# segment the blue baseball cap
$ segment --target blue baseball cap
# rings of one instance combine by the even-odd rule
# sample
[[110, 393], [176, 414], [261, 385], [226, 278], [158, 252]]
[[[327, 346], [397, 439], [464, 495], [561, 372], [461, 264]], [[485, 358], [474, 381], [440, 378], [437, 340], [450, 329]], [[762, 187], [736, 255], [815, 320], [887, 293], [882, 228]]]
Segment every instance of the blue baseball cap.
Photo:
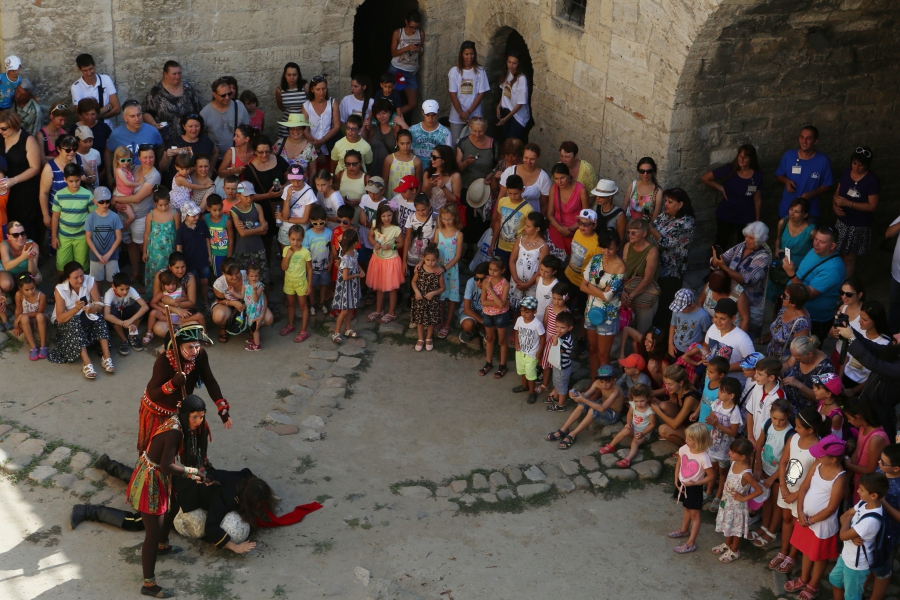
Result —
[[597, 373], [598, 377], [604, 379], [614, 378], [616, 376], [616, 372], [613, 366], [609, 364], [599, 366]]
[[761, 359], [765, 358], [765, 355], [759, 352], [754, 352], [743, 359], [740, 363], [740, 367], [743, 369], [754, 369], [756, 365]]
[[532, 310], [536, 310], [538, 306], [538, 301], [536, 297], [530, 296], [526, 296], [521, 300], [520, 305], [523, 309], [524, 308]]

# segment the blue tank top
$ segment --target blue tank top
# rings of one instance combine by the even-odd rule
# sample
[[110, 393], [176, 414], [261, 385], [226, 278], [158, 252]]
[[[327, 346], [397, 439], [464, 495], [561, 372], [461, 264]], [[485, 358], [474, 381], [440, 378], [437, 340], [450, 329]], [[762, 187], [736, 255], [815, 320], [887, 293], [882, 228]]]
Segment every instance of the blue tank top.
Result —
[[[65, 181], [63, 170], [56, 164], [55, 160], [50, 160], [47, 164], [50, 166], [53, 177], [50, 193], [50, 199], [49, 199], [51, 206], [55, 199], [56, 193], [60, 190], [66, 188], [67, 185]], [[76, 153], [76, 164], [83, 167], [81, 156]]]

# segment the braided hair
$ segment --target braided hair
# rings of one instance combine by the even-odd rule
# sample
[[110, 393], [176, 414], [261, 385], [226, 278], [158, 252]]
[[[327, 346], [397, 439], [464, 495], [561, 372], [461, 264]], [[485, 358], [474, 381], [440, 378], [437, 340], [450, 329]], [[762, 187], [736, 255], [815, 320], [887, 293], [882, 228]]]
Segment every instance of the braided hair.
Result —
[[183, 452], [181, 457], [182, 465], [192, 467], [202, 467], [207, 456], [208, 436], [208, 426], [205, 420], [196, 430], [190, 430], [189, 419], [192, 412], [206, 412], [206, 406], [204, 400], [196, 394], [189, 394], [181, 401], [178, 411], [178, 417], [181, 424], [183, 435]]

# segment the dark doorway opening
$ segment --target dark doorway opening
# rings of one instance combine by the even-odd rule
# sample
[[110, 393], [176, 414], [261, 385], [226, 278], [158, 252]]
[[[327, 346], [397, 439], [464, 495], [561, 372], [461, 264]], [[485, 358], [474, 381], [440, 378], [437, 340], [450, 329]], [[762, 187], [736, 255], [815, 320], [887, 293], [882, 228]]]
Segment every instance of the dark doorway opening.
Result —
[[[488, 133], [497, 139], [502, 139], [502, 132], [496, 125], [496, 108], [501, 98], [501, 80], [506, 76], [506, 57], [511, 52], [516, 52], [519, 56], [520, 70], [527, 77], [529, 97], [529, 108], [531, 107], [534, 82], [534, 72], [531, 58], [527, 44], [519, 32], [512, 28], [505, 27], [500, 29], [494, 34], [488, 53], [488, 59], [485, 65], [491, 86], [491, 92], [485, 99], [485, 114], [488, 118], [490, 125]], [[528, 133], [534, 124], [533, 118], [529, 122], [525, 136], [527, 142]]]
[[391, 60], [390, 42], [393, 32], [403, 26], [405, 17], [410, 10], [418, 8], [418, 2], [414, 0], [366, 0], [357, 10], [354, 20], [353, 41], [353, 63], [350, 75], [365, 75], [371, 80], [373, 88], [369, 93], [374, 93], [381, 75], [388, 70]]

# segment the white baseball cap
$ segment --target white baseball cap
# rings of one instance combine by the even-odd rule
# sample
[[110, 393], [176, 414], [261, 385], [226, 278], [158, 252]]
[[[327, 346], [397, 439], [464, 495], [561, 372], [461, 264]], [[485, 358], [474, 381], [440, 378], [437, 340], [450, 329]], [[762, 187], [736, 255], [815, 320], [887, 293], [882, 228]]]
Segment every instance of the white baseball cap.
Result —
[[6, 71], [17, 70], [21, 68], [22, 63], [20, 59], [15, 55], [11, 55], [5, 59], [5, 67]]
[[423, 114], [437, 114], [439, 111], [439, 104], [436, 100], [430, 99], [423, 102], [422, 107]]
[[597, 221], [597, 214], [594, 210], [585, 208], [581, 210], [579, 214], [579, 218], [587, 219], [594, 223], [598, 222]]

